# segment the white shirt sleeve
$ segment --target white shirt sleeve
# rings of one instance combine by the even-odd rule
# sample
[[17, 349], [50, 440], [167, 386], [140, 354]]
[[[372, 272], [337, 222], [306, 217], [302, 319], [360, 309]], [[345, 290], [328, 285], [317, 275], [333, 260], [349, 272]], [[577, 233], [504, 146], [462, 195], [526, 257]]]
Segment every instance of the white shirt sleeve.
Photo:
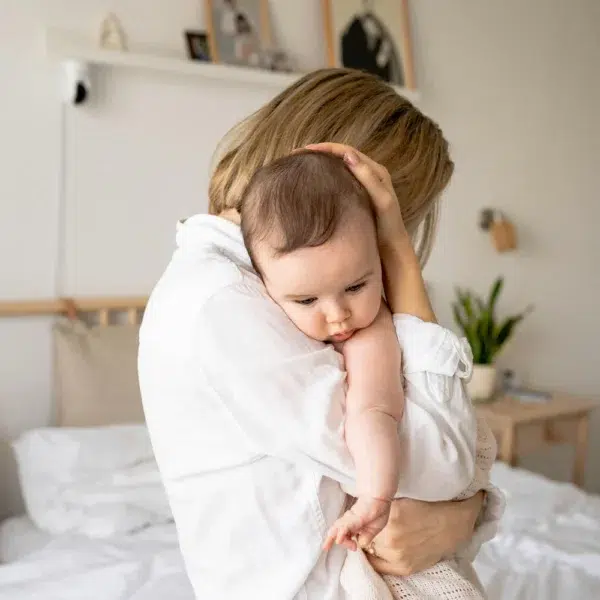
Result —
[[[269, 455], [303, 464], [336, 480], [352, 495], [355, 489], [354, 467], [343, 437], [345, 378], [342, 357], [332, 347], [310, 339], [300, 332], [277, 305], [258, 286], [240, 282], [225, 287], [210, 298], [202, 308], [196, 327], [197, 344], [193, 351], [192, 359], [245, 438], [250, 448], [258, 455]], [[470, 403], [464, 393], [460, 378], [470, 370], [470, 359], [457, 337], [448, 330], [407, 317], [395, 317], [397, 333], [403, 351], [406, 382], [406, 410], [399, 430], [402, 446], [401, 475], [397, 495], [431, 501], [453, 498], [469, 484], [473, 477], [475, 450], [476, 426]]]

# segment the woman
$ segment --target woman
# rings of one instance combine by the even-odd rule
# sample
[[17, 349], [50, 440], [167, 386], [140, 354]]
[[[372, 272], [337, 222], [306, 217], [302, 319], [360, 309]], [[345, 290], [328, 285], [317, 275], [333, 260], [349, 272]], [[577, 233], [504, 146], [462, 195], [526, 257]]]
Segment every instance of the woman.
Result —
[[[224, 140], [224, 151], [210, 182], [210, 215], [199, 215], [179, 224], [175, 256], [151, 295], [140, 336], [139, 375], [146, 418], [178, 530], [181, 549], [197, 598], [224, 599], [248, 598], [282, 600], [346, 600], [350, 597], [339, 581], [347, 552], [338, 546], [325, 555], [320, 550], [328, 527], [340, 514], [353, 484], [353, 466], [343, 439], [344, 374], [336, 351], [301, 334], [268, 296], [252, 267], [239, 229], [239, 198], [256, 168], [305, 145], [332, 141], [322, 149], [344, 154], [349, 143], [363, 153], [353, 172], [369, 190], [378, 211], [378, 233], [392, 311], [412, 315], [397, 332], [408, 364], [418, 365], [407, 374], [407, 409], [426, 425], [429, 404], [442, 412], [452, 405], [453, 394], [463, 394], [460, 378], [470, 363], [455, 335], [437, 326], [424, 286], [417, 254], [425, 261], [433, 238], [437, 199], [451, 176], [453, 165], [440, 129], [382, 81], [359, 71], [328, 69], [308, 74], [239, 125]], [[482, 512], [482, 493], [465, 502], [428, 504], [423, 501], [400, 500], [394, 504], [390, 523], [372, 547], [372, 564], [379, 573], [402, 575], [430, 567], [472, 537], [475, 520], [489, 521], [495, 495], [488, 493], [489, 510]], [[424, 485], [433, 477], [443, 477], [443, 468], [435, 473], [417, 437], [403, 436], [407, 497], [414, 478]], [[372, 163], [366, 156], [387, 168], [390, 184], [383, 192]], [[456, 449], [441, 431], [439, 445], [452, 461]], [[416, 254], [409, 238], [419, 238]], [[480, 526], [475, 537], [490, 535]], [[421, 500], [429, 499], [422, 487]]]

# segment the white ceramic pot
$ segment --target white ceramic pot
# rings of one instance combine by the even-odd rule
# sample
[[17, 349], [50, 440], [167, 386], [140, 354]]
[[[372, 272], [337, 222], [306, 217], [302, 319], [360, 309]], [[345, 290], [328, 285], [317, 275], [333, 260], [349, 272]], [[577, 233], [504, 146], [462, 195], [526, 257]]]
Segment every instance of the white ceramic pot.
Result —
[[488, 365], [474, 364], [471, 379], [467, 385], [467, 389], [471, 399], [475, 402], [487, 401], [491, 399], [494, 393], [495, 389], [497, 371], [495, 365]]

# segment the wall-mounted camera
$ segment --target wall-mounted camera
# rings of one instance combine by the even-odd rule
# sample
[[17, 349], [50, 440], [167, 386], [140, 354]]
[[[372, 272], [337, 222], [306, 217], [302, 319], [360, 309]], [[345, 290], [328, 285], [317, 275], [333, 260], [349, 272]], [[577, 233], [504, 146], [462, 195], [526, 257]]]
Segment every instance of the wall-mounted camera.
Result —
[[90, 67], [88, 63], [72, 60], [63, 62], [64, 78], [63, 97], [66, 103], [76, 105], [80, 105], [86, 102], [90, 96], [91, 88], [91, 84]]

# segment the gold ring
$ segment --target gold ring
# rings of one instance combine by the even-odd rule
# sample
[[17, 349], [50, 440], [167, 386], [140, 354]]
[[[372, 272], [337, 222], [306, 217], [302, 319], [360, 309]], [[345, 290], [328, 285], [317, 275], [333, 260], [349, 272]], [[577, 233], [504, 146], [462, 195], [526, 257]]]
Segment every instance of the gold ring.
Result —
[[371, 541], [366, 547], [365, 549], [367, 553], [368, 553], [372, 556], [377, 557], [377, 554], [375, 549], [375, 545], [374, 541]]

